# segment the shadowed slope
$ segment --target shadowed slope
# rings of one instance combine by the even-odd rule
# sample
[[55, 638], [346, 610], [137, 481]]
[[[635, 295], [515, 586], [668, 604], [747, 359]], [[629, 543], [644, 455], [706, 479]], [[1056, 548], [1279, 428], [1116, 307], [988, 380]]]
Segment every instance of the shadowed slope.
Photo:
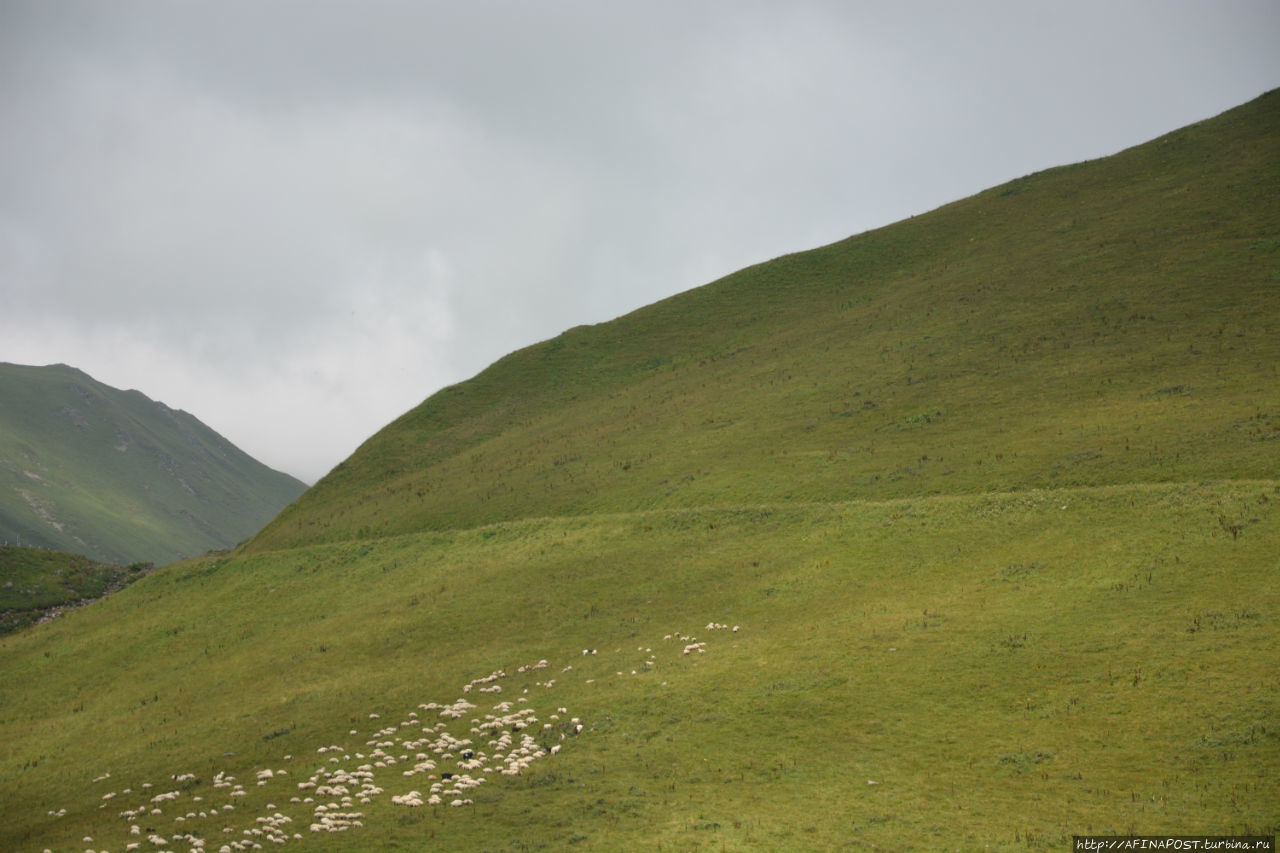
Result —
[[16, 546], [0, 546], [0, 635], [57, 615], [66, 609], [82, 606], [141, 578], [155, 567], [148, 563], [135, 563], [128, 565], [98, 563], [76, 554]]

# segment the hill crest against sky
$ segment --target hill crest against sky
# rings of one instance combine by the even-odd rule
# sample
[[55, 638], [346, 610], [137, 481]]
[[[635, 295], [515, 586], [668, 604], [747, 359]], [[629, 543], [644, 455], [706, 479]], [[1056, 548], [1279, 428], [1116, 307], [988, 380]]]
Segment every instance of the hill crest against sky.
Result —
[[832, 500], [1278, 474], [1272, 443], [1280, 413], [1268, 412], [1267, 388], [1273, 386], [1278, 343], [1280, 92], [1274, 91], [1238, 108], [1107, 158], [1045, 170], [893, 225], [751, 267], [606, 323], [578, 328], [505, 357], [469, 381], [444, 389], [373, 436], [253, 540], [258, 548], [480, 524], [520, 517], [797, 500]]

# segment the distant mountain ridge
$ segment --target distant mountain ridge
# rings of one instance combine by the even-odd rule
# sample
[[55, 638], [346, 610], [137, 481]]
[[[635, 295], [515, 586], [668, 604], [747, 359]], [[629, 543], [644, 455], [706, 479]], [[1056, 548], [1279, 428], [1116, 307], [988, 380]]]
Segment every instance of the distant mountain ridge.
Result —
[[163, 563], [233, 545], [252, 534], [305, 489], [303, 482], [258, 462], [189, 413], [169, 407], [135, 390], [123, 391], [101, 383], [79, 369], [62, 364], [39, 367], [0, 363], [0, 543], [64, 550], [103, 561]]

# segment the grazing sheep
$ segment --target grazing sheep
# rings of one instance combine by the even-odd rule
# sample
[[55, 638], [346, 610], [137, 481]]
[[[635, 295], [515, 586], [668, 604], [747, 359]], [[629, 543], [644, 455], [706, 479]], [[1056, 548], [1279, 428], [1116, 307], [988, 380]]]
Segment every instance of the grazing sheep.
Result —
[[415, 790], [403, 795], [392, 795], [392, 804], [414, 807], [423, 806], [422, 794]]
[[[561, 707], [542, 725], [527, 695], [535, 688], [554, 689], [555, 678], [521, 688], [524, 694], [511, 701], [495, 701], [491, 713], [475, 713], [478, 707], [462, 697], [451, 704], [426, 703], [416, 706], [423, 711], [434, 711], [442, 719], [423, 727], [417, 711], [410, 711], [398, 723], [373, 734], [366, 744], [373, 749], [367, 761], [353, 771], [346, 769], [353, 756], [338, 744], [317, 747], [315, 752], [324, 762], [307, 781], [297, 781], [298, 795], [289, 798], [290, 804], [312, 806], [311, 832], [342, 832], [363, 826], [363, 814], [350, 811], [356, 799], [365, 804], [385, 792], [375, 784], [375, 770], [402, 763], [413, 767], [402, 771], [404, 778], [432, 771], [429, 796], [417, 791], [392, 796], [393, 804], [407, 807], [475, 805], [467, 793], [498, 773], [507, 776], [521, 775], [536, 759], [560, 753], [563, 744], [541, 745], [529, 732], [554, 730], [568, 710]], [[305, 839], [300, 831], [289, 835], [284, 828], [294, 820], [268, 802], [265, 815], [255, 817], [250, 828], [226, 826], [221, 830], [227, 838], [220, 851], [261, 850], [266, 842], [278, 845]], [[202, 782], [194, 773], [172, 774], [181, 789], [146, 795], [155, 807], [189, 796], [193, 803], [203, 802], [195, 787]], [[129, 834], [144, 837], [158, 849], [189, 842], [191, 853], [203, 853], [205, 842], [197, 834], [180, 832], [167, 839], [132, 822]], [[464, 685], [462, 693], [501, 694], [507, 673], [500, 669]], [[211, 777], [211, 784], [232, 799], [248, 797], [244, 785], [235, 783], [235, 777], [222, 770]], [[173, 816], [174, 830], [183, 829], [187, 823], [235, 810], [233, 804]], [[474, 748], [470, 739], [455, 737], [465, 722], [451, 732], [451, 721], [469, 718], [470, 733], [487, 739], [488, 747]], [[267, 767], [253, 771], [255, 784], [260, 787], [289, 773]], [[129, 822], [145, 814], [162, 815], [161, 809], [143, 807], [119, 814]], [[547, 659], [519, 666], [516, 671], [522, 675], [549, 667]], [[575, 717], [571, 726], [562, 727], [558, 739], [584, 731], [582, 723]], [[134, 789], [102, 793], [99, 808]], [[126, 850], [140, 850], [142, 840], [131, 841]], [[423, 737], [414, 740], [412, 726], [420, 726]], [[50, 814], [51, 818], [64, 816], [66, 808]], [[140, 792], [153, 788], [149, 782], [141, 784]], [[437, 761], [454, 772], [437, 770]], [[596, 655], [598, 650], [587, 648], [583, 655]], [[364, 753], [355, 752], [356, 760], [365, 761]], [[316, 800], [303, 794], [313, 790]]]

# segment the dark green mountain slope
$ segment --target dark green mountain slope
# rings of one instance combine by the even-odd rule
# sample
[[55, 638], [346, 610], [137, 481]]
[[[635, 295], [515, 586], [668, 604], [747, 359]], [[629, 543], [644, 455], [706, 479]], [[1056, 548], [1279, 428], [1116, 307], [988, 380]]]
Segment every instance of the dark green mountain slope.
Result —
[[825, 247], [764, 263], [598, 326], [577, 328], [506, 357], [470, 381], [445, 389], [374, 436], [254, 540], [255, 549], [471, 525], [521, 517], [787, 500], [831, 500], [1280, 474], [1280, 384], [1280, 93], [1273, 92], [1233, 111], [1101, 160], [1039, 172], [923, 215]]
[[186, 412], [173, 410], [136, 391], [122, 391], [106, 386], [77, 369], [62, 365], [32, 367], [0, 363], [0, 542], [68, 551], [111, 562], [147, 561], [161, 563], [235, 544], [254, 532], [306, 487], [298, 480], [260, 464]]
[[0, 635], [33, 624], [66, 608], [84, 605], [143, 577], [154, 568], [153, 564], [137, 562], [128, 565], [99, 563], [75, 554], [38, 548], [11, 546], [0, 546]]

